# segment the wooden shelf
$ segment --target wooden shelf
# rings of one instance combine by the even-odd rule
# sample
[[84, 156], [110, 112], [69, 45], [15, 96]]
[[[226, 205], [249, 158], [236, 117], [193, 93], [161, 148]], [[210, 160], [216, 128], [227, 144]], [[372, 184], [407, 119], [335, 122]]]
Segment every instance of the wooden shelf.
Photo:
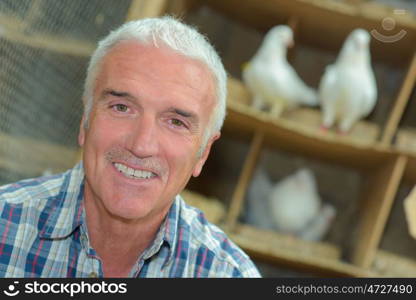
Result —
[[356, 248], [353, 253], [351, 259], [354, 264], [364, 268], [370, 268], [382, 237], [383, 232], [402, 178], [403, 178], [407, 162], [407, 157], [403, 156], [398, 156], [395, 160], [389, 163], [368, 175], [367, 180], [365, 184], [366, 188], [362, 196], [362, 201], [359, 228], [356, 244]]
[[352, 133], [346, 136], [340, 136], [336, 134], [323, 134], [318, 128], [319, 112], [311, 109], [301, 109], [276, 120], [267, 113], [259, 111], [247, 105], [249, 97], [248, 92], [242, 83], [235, 79], [230, 78], [229, 83], [228, 109], [227, 122], [229, 127], [237, 128], [241, 131], [254, 132], [258, 130], [263, 130], [267, 137], [268, 143], [274, 143], [283, 149], [304, 155], [322, 157], [324, 160], [362, 169], [376, 167], [380, 162], [394, 159], [396, 155], [395, 151], [374, 141], [378, 131], [377, 126], [365, 121], [361, 121], [352, 132]]
[[400, 128], [397, 133], [396, 138], [396, 142], [394, 146], [399, 151], [406, 154], [410, 154], [416, 155], [416, 128], [408, 127], [410, 128]]
[[280, 127], [289, 130], [314, 138], [330, 142], [346, 144], [350, 144], [359, 147], [371, 147], [375, 145], [380, 133], [380, 129], [377, 125], [367, 121], [360, 121], [353, 127], [351, 132], [347, 135], [340, 135], [333, 131], [324, 132], [320, 129], [321, 121], [321, 113], [318, 109], [314, 109], [302, 107], [286, 112], [278, 119], [274, 119], [266, 112], [259, 111], [250, 106], [250, 95], [243, 83], [236, 79], [229, 78], [229, 89], [228, 106], [229, 110], [249, 115], [266, 122], [275, 124]]
[[374, 58], [395, 64], [404, 64], [412, 56], [416, 46], [416, 17], [409, 13], [402, 15], [395, 14], [394, 10], [382, 5], [374, 3], [362, 3], [357, 5], [329, 0], [246, 0], [242, 2], [238, 0], [207, 0], [206, 2], [212, 7], [230, 17], [260, 30], [265, 31], [277, 24], [286, 24], [291, 17], [299, 18], [297, 29], [298, 37], [306, 44], [320, 48], [337, 51], [348, 33], [358, 26], [370, 30], [377, 30], [382, 32], [382, 20], [387, 17], [393, 18], [396, 22], [397, 27], [406, 31], [406, 35], [399, 41], [388, 44], [376, 40], [372, 46]]
[[414, 278], [416, 275], [416, 263], [414, 260], [405, 258], [405, 257], [394, 254], [387, 251], [378, 250], [373, 263], [372, 270], [377, 277], [410, 277]]
[[127, 13], [126, 20], [127, 21], [149, 17], [154, 17], [162, 15], [166, 11], [168, 4], [168, 0], [132, 0], [130, 7]]
[[232, 232], [225, 229], [232, 239], [253, 257], [258, 259], [262, 259], [267, 261], [285, 265], [298, 269], [307, 270], [323, 275], [330, 276], [353, 277], [366, 277], [371, 276], [372, 272], [342, 261], [340, 260], [341, 251], [335, 246], [325, 243], [319, 243], [309, 242], [270, 231], [258, 229], [248, 225], [238, 224]]
[[392, 111], [386, 125], [381, 139], [381, 143], [385, 145], [391, 145], [393, 138], [397, 131], [401, 119], [402, 119], [405, 109], [408, 104], [414, 86], [416, 81], [416, 51], [415, 51], [412, 59], [409, 66], [408, 71], [406, 75]]
[[[27, 33], [27, 28], [31, 27], [26, 20], [22, 20], [5, 14], [0, 14], [0, 37], [12, 42], [22, 44], [30, 47], [42, 49], [75, 56], [87, 57], [90, 56], [96, 47], [96, 43], [92, 43], [87, 41], [43, 33]], [[166, 12], [167, 8], [170, 7], [167, 0], [132, 0], [131, 4], [127, 13], [126, 21], [148, 17], [155, 17]], [[33, 10], [39, 10], [39, 3], [42, 1], [33, 1]], [[185, 2], [185, 0], [181, 0], [180, 2]], [[181, 6], [185, 7], [185, 3]]]
[[225, 206], [219, 200], [214, 198], [206, 197], [196, 192], [192, 191], [188, 189], [186, 189], [181, 192], [181, 195], [186, 202], [190, 205], [198, 208], [203, 211], [207, 219], [211, 222], [215, 224], [219, 224], [224, 220], [226, 212]]
[[0, 132], [0, 144], [5, 146], [0, 147], [0, 168], [3, 168], [11, 170], [19, 174], [24, 174], [28, 176], [40, 176], [47, 168], [52, 168], [51, 172], [60, 172], [72, 167], [77, 160], [78, 156], [78, 150], [45, 142], [41, 142], [32, 138], [11, 136]]
[[[229, 210], [227, 225], [235, 240], [241, 244], [247, 251], [270, 261], [281, 261], [292, 262], [304, 267], [313, 266], [318, 270], [337, 274], [341, 276], [361, 276], [371, 274], [370, 267], [374, 259], [393, 202], [407, 165], [407, 157], [402, 155], [395, 151], [378, 143], [376, 137], [377, 128], [370, 123], [363, 121], [357, 125], [362, 135], [361, 137], [353, 131], [349, 137], [332, 135], [322, 135], [319, 131], [319, 112], [311, 110], [300, 109], [278, 119], [273, 119], [268, 113], [258, 111], [248, 105], [249, 97], [243, 85], [235, 79], [230, 80], [227, 126], [236, 128], [240, 131], [247, 131], [252, 133], [251, 150], [248, 155]], [[360, 213], [356, 230], [358, 233], [348, 255], [347, 262], [341, 262], [338, 256], [332, 261], [321, 260], [319, 253], [312, 254], [307, 258], [293, 254], [294, 250], [287, 253], [277, 251], [271, 252], [270, 247], [254, 239], [258, 236], [268, 236], [267, 241], [272, 237], [260, 230], [256, 234], [252, 234], [252, 229], [235, 225], [242, 210], [244, 197], [257, 160], [262, 147], [269, 147], [287, 151], [291, 153], [355, 169], [362, 174], [365, 188], [358, 199], [350, 199], [359, 203]], [[298, 244], [293, 249], [302, 246]]]
[[22, 44], [30, 47], [42, 49], [75, 56], [89, 56], [94, 50], [96, 45], [94, 43], [58, 36], [39, 33], [28, 34], [23, 30], [28, 26], [25, 22], [13, 17], [2, 14], [0, 14], [0, 37], [12, 42]]
[[254, 136], [251, 142], [250, 149], [245, 161], [236, 187], [231, 200], [231, 204], [228, 212], [227, 217], [226, 223], [228, 228], [232, 230], [236, 225], [237, 219], [241, 213], [244, 203], [244, 198], [246, 193], [247, 187], [251, 179], [254, 172], [261, 149], [263, 143], [264, 135], [262, 132], [257, 132]]

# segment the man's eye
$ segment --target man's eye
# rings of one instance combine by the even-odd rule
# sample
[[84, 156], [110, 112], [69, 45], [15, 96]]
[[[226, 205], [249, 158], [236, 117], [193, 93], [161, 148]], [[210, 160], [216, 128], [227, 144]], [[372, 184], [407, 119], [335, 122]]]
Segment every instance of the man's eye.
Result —
[[172, 119], [171, 122], [174, 126], [183, 127], [185, 127], [185, 124], [180, 120], [176, 119]]
[[121, 112], [125, 112], [129, 109], [128, 108], [126, 105], [122, 104], [117, 104], [112, 107], [115, 108], [116, 111]]

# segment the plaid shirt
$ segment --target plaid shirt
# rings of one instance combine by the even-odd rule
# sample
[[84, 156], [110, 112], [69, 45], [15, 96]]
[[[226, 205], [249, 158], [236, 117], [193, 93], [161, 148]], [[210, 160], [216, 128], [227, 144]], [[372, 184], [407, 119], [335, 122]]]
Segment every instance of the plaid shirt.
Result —
[[[90, 245], [85, 220], [85, 212], [83, 204], [84, 173], [82, 162], [72, 169], [57, 175], [26, 180], [0, 187], [0, 277], [103, 277], [102, 264], [96, 252]], [[245, 253], [226, 237], [220, 229], [206, 220], [200, 211], [186, 204], [178, 194], [152, 244], [145, 250], [131, 270], [130, 277], [260, 277], [257, 269]]]

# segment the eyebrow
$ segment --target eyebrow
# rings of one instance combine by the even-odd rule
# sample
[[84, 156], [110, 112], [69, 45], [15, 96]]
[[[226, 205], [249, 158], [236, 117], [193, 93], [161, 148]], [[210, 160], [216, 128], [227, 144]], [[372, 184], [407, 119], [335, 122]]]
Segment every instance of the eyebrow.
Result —
[[135, 98], [134, 96], [127, 92], [117, 91], [113, 89], [105, 89], [102, 93], [102, 98], [105, 98], [110, 95], [113, 96], [122, 98], [126, 98], [129, 100], [134, 100]]
[[168, 109], [169, 112], [173, 112], [184, 117], [188, 118], [192, 118], [196, 117], [193, 113], [189, 112], [176, 108], [172, 108], [174, 107]]

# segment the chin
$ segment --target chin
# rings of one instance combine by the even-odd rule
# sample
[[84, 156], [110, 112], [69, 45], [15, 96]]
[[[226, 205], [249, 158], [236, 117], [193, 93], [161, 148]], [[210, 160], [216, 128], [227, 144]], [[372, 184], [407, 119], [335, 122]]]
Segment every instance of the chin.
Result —
[[158, 198], [153, 195], [145, 195], [149, 193], [137, 195], [132, 195], [129, 193], [122, 193], [122, 192], [107, 199], [104, 204], [108, 212], [112, 215], [118, 218], [128, 220], [136, 220], [145, 218], [150, 215], [154, 214], [157, 210], [161, 209], [157, 207], [158, 205]]
[[152, 211], [150, 209], [146, 209], [142, 207], [112, 207], [108, 207], [107, 209], [110, 214], [116, 219], [119, 219], [127, 221], [132, 221], [142, 219], [149, 215]]

